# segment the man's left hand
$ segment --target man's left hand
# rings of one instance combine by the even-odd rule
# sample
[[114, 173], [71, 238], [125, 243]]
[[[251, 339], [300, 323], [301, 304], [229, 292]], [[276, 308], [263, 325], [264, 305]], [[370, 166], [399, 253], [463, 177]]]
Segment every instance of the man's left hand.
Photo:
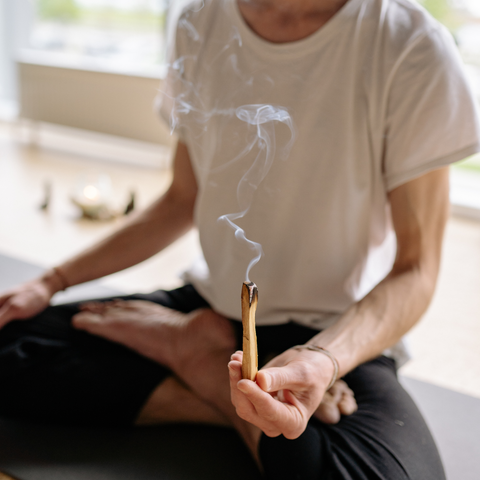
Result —
[[[275, 358], [257, 373], [256, 383], [242, 378], [241, 373], [242, 351], [236, 352], [229, 363], [231, 395], [233, 405], [240, 417], [258, 427], [267, 435], [273, 437], [282, 434], [287, 438], [292, 439], [296, 438], [305, 430], [308, 420], [318, 410], [325, 395], [327, 386], [333, 373], [333, 367], [329, 358], [318, 353], [305, 350], [298, 351], [290, 349]], [[337, 390], [337, 394], [326, 398], [331, 402], [323, 412], [318, 418], [327, 423], [334, 423], [341, 415], [329, 415], [333, 403], [339, 398], [344, 401], [343, 393], [349, 395], [350, 389], [344, 389], [342, 384]], [[356, 408], [352, 394], [353, 406], [351, 400], [346, 402], [345, 414], [352, 413]]]

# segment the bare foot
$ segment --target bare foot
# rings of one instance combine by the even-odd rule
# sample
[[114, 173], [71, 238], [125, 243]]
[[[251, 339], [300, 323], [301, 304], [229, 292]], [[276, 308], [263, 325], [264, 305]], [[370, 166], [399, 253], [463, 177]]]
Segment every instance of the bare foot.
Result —
[[165, 379], [151, 394], [142, 408], [136, 420], [135, 424], [140, 426], [170, 423], [197, 423], [227, 427], [233, 426], [219, 411], [201, 399], [191, 391], [176, 378], [172, 376]]
[[327, 424], [335, 424], [339, 422], [341, 418], [341, 415], [350, 415], [357, 411], [358, 407], [353, 392], [343, 380], [337, 380], [334, 384], [325, 394], [319, 406], [315, 412], [314, 417]]
[[86, 304], [82, 307], [82, 311], [73, 317], [72, 323], [74, 327], [124, 345], [153, 360], [166, 366], [176, 372], [185, 365], [210, 352], [226, 350], [232, 351], [236, 346], [232, 328], [228, 320], [209, 309], [200, 309], [189, 314], [185, 314], [148, 301], [138, 300], [116, 300], [112, 302]]

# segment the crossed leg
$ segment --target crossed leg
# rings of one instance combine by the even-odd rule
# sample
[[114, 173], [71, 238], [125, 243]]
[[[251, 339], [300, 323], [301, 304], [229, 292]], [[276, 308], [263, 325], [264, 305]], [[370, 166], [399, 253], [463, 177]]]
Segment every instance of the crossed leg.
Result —
[[[261, 433], [259, 429], [238, 417], [230, 399], [229, 380], [226, 367], [236, 346], [236, 341], [231, 322], [210, 309], [204, 308], [185, 314], [148, 301], [138, 300], [123, 301], [117, 300], [109, 302], [83, 304], [81, 312], [73, 317], [73, 325], [88, 332], [122, 344], [159, 363], [166, 365], [177, 376], [168, 378], [157, 387], [141, 410], [136, 424], [170, 422], [197, 422], [218, 425], [230, 425], [236, 429], [257, 461], [258, 444]], [[340, 418], [340, 413], [351, 414], [357, 409], [351, 390], [341, 379], [326, 395], [314, 416], [326, 423], [336, 423]]]
[[[228, 322], [220, 324], [200, 301], [194, 301], [183, 312], [187, 316], [173, 316], [163, 322], [164, 349], [160, 352], [158, 339], [152, 342], [156, 327], [152, 312], [142, 316], [147, 321], [141, 325], [133, 319], [125, 324], [117, 320], [117, 328], [105, 330], [103, 336], [112, 338], [116, 344], [98, 337], [103, 334], [98, 330], [94, 336], [70, 327], [70, 318], [78, 312], [78, 305], [52, 307], [35, 319], [25, 322], [14, 322], [0, 331], [0, 378], [6, 394], [0, 396], [0, 412], [4, 415], [67, 423], [109, 423], [122, 424], [182, 421], [232, 426], [237, 429], [255, 456], [258, 444], [268, 476], [277, 479], [288, 478], [306, 451], [304, 445], [310, 446], [309, 458], [316, 455], [324, 462], [317, 463], [336, 470], [331, 478], [354, 479], [364, 478], [395, 479], [442, 479], [441, 468], [433, 443], [419, 414], [400, 390], [392, 368], [362, 367], [353, 372], [347, 380], [359, 398], [359, 413], [342, 420], [331, 428], [312, 420], [305, 437], [298, 440], [269, 439], [237, 417], [230, 402], [226, 366], [233, 350], [231, 326]], [[308, 339], [312, 332], [297, 326], [283, 326], [260, 332], [259, 345], [270, 345], [272, 354]], [[363, 475], [386, 464], [382, 455], [391, 461], [387, 472], [372, 477]], [[100, 328], [101, 319], [94, 316], [89, 328]], [[431, 471], [431, 476], [426, 476], [424, 471], [410, 473], [424, 465]], [[178, 343], [169, 328], [181, 332], [182, 342]], [[144, 349], [151, 361], [131, 351]], [[146, 298], [157, 303], [169, 304], [154, 295]], [[159, 356], [172, 369], [165, 369], [158, 364]], [[319, 468], [315, 467], [311, 478], [319, 478]], [[366, 368], [373, 376], [359, 376]], [[364, 462], [353, 453], [364, 452]], [[163, 293], [159, 296], [176, 296], [175, 292]], [[185, 326], [181, 318], [189, 318]], [[420, 460], [412, 463], [413, 456]], [[121, 347], [122, 342], [130, 348]], [[401, 476], [392, 475], [393, 470]], [[395, 399], [401, 399], [397, 406]]]
[[218, 425], [229, 425], [236, 429], [258, 463], [258, 444], [261, 433], [259, 429], [238, 417], [231, 402], [227, 365], [236, 343], [231, 322], [207, 308], [199, 309], [187, 314], [178, 312], [151, 302], [140, 300], [116, 300], [111, 302], [84, 304], [81, 312], [74, 316], [72, 322], [74, 327], [121, 344], [169, 368], [177, 378], [169, 377], [156, 388], [140, 412], [137, 423], [175, 421], [206, 423]]
[[170, 376], [165, 379], [152, 393], [144, 404], [135, 421], [135, 425], [144, 426], [172, 423], [194, 423], [211, 425], [225, 427], [232, 427], [227, 418], [221, 414], [218, 410], [201, 399], [196, 395], [176, 377]]

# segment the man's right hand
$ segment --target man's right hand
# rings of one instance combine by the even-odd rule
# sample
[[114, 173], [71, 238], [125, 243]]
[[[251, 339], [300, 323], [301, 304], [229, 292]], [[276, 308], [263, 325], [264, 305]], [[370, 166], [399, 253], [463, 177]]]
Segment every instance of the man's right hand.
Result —
[[17, 320], [30, 318], [43, 311], [49, 304], [53, 294], [60, 290], [61, 286], [57, 286], [58, 280], [48, 271], [45, 275], [40, 278], [21, 285], [0, 295], [0, 328], [13, 320]]

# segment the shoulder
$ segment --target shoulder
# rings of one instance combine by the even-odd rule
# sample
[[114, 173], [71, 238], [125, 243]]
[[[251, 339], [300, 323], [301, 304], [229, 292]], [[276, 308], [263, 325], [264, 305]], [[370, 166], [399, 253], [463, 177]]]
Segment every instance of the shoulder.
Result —
[[455, 74], [461, 69], [459, 55], [453, 38], [446, 28], [437, 21], [420, 5], [412, 0], [359, 0], [362, 8], [357, 13], [361, 19], [360, 25], [363, 41], [363, 64], [370, 67], [364, 71], [365, 78], [375, 78], [387, 88], [395, 78], [407, 72], [414, 77], [419, 75], [434, 76], [436, 71], [440, 70], [447, 72], [450, 67]]
[[432, 55], [436, 57], [451, 50], [454, 45], [453, 38], [446, 28], [435, 19], [419, 4], [411, 0], [379, 0], [384, 7], [382, 26], [382, 32], [386, 47], [390, 49], [393, 56], [400, 60], [412, 53], [427, 56]]

